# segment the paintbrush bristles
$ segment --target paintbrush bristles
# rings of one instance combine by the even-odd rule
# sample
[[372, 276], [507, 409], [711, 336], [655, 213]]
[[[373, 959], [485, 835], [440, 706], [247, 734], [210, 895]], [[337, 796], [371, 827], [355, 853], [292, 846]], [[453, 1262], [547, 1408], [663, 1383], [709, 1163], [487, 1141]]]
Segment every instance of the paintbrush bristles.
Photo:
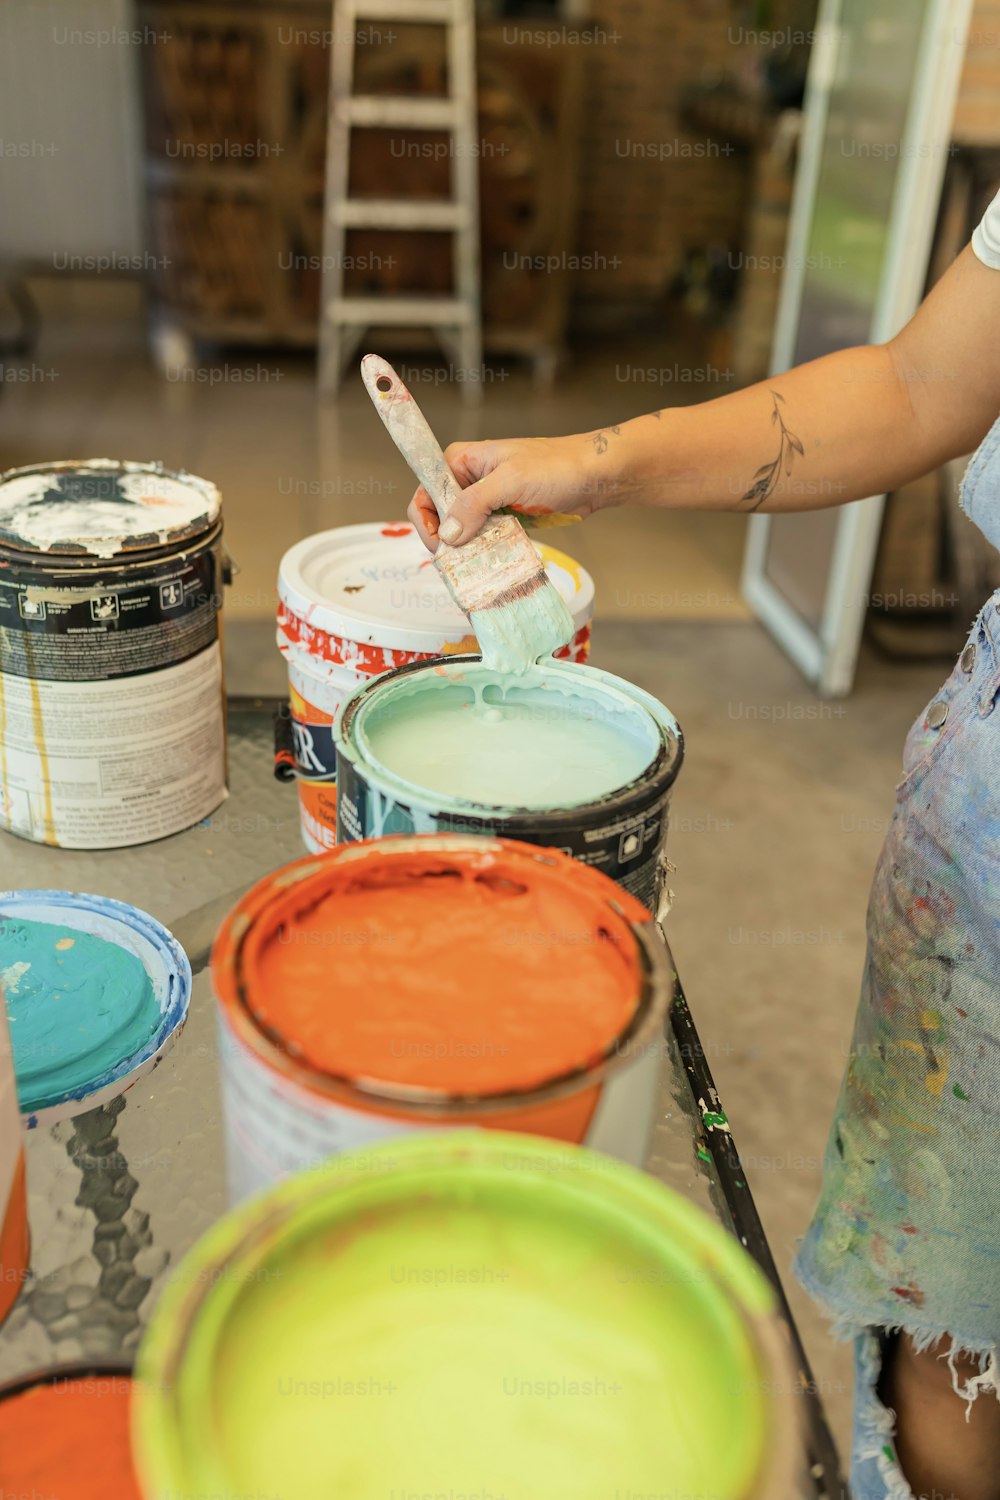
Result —
[[457, 603], [467, 613], [487, 609], [526, 582], [537, 578], [544, 584], [547, 580], [538, 554], [518, 521], [512, 515], [488, 521], [476, 537], [461, 547], [440, 545], [435, 559], [439, 570], [451, 588]]
[[536, 661], [567, 643], [573, 637], [573, 621], [567, 605], [548, 578], [533, 544], [514, 516], [504, 516], [490, 520], [476, 538], [458, 549], [441, 543], [434, 561], [458, 606], [468, 614], [478, 638], [484, 661], [499, 671], [522, 673]]

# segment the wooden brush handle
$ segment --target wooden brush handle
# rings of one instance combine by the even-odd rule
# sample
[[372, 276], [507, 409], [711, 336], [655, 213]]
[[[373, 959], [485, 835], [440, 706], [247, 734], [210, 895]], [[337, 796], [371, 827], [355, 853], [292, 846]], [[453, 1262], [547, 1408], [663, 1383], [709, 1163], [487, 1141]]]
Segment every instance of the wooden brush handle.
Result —
[[368, 354], [361, 360], [361, 373], [366, 388], [389, 434], [421, 485], [425, 488], [443, 521], [461, 490], [431, 429], [412, 396], [394, 369], [380, 356]]

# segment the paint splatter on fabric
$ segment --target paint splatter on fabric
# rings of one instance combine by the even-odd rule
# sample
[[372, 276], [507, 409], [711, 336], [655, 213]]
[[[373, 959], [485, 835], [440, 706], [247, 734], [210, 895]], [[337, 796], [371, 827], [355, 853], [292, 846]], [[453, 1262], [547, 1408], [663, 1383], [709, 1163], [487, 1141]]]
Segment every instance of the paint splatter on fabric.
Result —
[[827, 1150], [820, 1201], [795, 1266], [804, 1284], [833, 1312], [844, 1335], [856, 1336], [865, 1328], [902, 1328], [926, 1345], [946, 1334], [967, 1351], [987, 1352], [1000, 1343], [1000, 712], [994, 712], [1000, 685], [1000, 591], [985, 605], [947, 682], [909, 732], [893, 819], [878, 863], [869, 904], [866, 965], [851, 1051]]

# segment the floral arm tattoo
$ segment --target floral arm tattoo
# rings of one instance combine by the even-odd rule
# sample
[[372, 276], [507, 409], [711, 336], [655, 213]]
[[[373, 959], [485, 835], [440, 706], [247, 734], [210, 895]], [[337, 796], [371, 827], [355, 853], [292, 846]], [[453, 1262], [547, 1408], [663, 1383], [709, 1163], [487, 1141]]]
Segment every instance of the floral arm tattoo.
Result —
[[741, 496], [741, 501], [750, 501], [748, 509], [756, 511], [774, 491], [782, 475], [790, 475], [794, 453], [804, 457], [804, 450], [801, 442], [786, 425], [778, 402], [784, 404], [784, 397], [776, 391], [772, 390], [773, 405], [771, 421], [778, 426], [780, 434], [778, 453], [772, 461], [761, 466], [756, 473], [750, 488]]
[[607, 433], [609, 432], [616, 435], [620, 434], [621, 429], [620, 425], [615, 425], [605, 429], [598, 430], [592, 436], [596, 452], [599, 455], [604, 453], [608, 446], [608, 440]]

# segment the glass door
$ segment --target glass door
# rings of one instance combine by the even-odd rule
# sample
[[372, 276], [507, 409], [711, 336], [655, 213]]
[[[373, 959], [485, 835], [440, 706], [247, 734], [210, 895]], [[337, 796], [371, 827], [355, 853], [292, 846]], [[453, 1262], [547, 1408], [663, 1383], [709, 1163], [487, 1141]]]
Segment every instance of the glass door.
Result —
[[[923, 292], [973, 0], [822, 0], [808, 76], [804, 122], [771, 362], [772, 374], [841, 348], [890, 339], [911, 316]], [[852, 687], [885, 496], [880, 495], [835, 508], [751, 518], [741, 583], [747, 602], [808, 679], [826, 696], [844, 696]]]

